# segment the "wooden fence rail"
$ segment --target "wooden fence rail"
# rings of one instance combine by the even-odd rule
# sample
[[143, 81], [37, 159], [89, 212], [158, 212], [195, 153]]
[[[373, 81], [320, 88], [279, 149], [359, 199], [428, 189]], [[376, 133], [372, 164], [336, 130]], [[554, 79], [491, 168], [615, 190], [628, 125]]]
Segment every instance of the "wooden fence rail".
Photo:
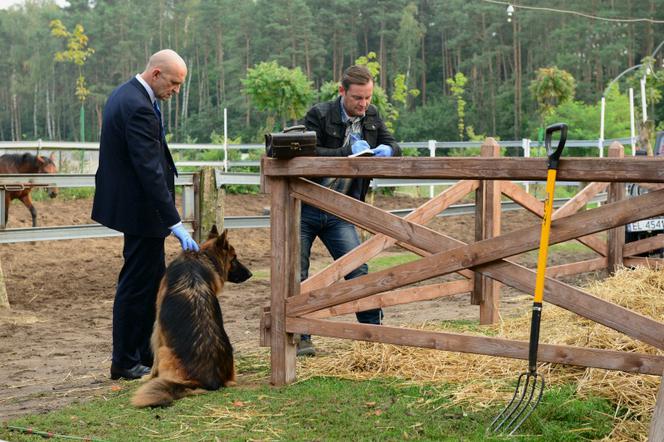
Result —
[[[463, 293], [470, 293], [470, 302], [478, 305], [481, 324], [495, 323], [499, 317], [499, 282], [530, 294], [534, 290], [535, 271], [510, 261], [510, 257], [539, 248], [539, 222], [502, 235], [500, 229], [500, 195], [506, 196], [541, 218], [544, 204], [510, 181], [546, 179], [547, 159], [499, 158], [500, 146], [491, 137], [483, 144], [481, 158], [297, 158], [287, 161], [263, 158], [262, 179], [271, 194], [272, 239], [271, 302], [264, 310], [261, 328], [262, 344], [271, 346], [272, 384], [282, 385], [295, 381], [295, 334], [310, 334], [515, 358], [527, 359], [527, 342], [496, 338], [333, 321], [334, 316], [375, 308], [433, 299]], [[633, 255], [664, 247], [664, 235], [624, 245], [624, 224], [664, 214], [664, 159], [624, 158], [623, 147], [616, 142], [609, 148], [609, 158], [562, 158], [559, 164], [558, 180], [590, 182], [585, 188], [553, 214], [550, 244], [577, 240], [596, 253], [598, 257], [548, 268], [544, 300], [660, 349], [664, 349], [664, 324], [623, 307], [611, 303], [555, 279], [560, 276], [639, 263], [657, 265], [662, 263]], [[327, 176], [451, 179], [461, 180], [403, 218], [313, 183], [304, 178]], [[299, 202], [321, 208], [374, 234], [371, 238], [302, 283], [299, 279]], [[664, 356], [558, 345], [541, 345], [538, 357], [542, 361], [658, 375], [664, 370]], [[475, 242], [468, 244], [424, 226], [436, 215], [471, 192], [475, 192], [476, 205]], [[342, 277], [395, 243], [421, 256], [418, 260], [345, 281]], [[634, 198], [625, 199], [624, 182], [649, 183], [650, 192]], [[585, 211], [589, 200], [609, 188], [609, 204]], [[452, 280], [415, 286], [411, 285], [454, 273]]]

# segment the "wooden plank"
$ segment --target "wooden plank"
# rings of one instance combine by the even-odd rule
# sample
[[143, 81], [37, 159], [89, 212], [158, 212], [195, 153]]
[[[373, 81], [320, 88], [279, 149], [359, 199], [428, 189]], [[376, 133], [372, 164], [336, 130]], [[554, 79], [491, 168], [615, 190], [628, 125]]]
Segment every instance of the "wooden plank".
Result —
[[623, 249], [623, 255], [626, 257], [630, 257], [637, 254], [649, 252], [657, 249], [664, 248], [664, 234], [658, 234], [658, 235], [632, 242], [624, 244]]
[[652, 269], [660, 269], [664, 268], [664, 259], [658, 258], [636, 257], [630, 257], [628, 258], [624, 258], [624, 265], [627, 267], [634, 267], [639, 266], [648, 267]]
[[448, 282], [437, 284], [407, 288], [374, 295], [358, 300], [310, 313], [305, 317], [312, 318], [323, 319], [328, 317], [342, 315], [382, 307], [386, 307], [405, 304], [419, 301], [423, 301], [470, 292], [472, 290], [473, 284], [471, 280], [457, 280]]
[[519, 185], [510, 181], [504, 181], [500, 183], [501, 193], [511, 199], [516, 203], [520, 205], [530, 212], [540, 217], [543, 217], [543, 202], [527, 192]]
[[[500, 235], [501, 201], [500, 182], [492, 180], [483, 180], [476, 193], [475, 237], [476, 241], [492, 238]], [[471, 304], [480, 305], [480, 324], [484, 325], [496, 323], [499, 319], [500, 284], [483, 275], [474, 275], [474, 288], [471, 294]], [[494, 138], [488, 137], [481, 147], [481, 156], [496, 158], [500, 157], [500, 147]]]
[[[545, 297], [547, 301], [642, 341], [659, 348], [664, 347], [664, 325], [644, 316], [595, 297], [589, 294], [550, 278], [547, 278]], [[535, 273], [526, 268], [505, 260], [499, 260], [490, 264], [474, 268], [474, 270], [486, 273], [493, 278], [527, 293], [533, 293], [534, 289]], [[425, 249], [432, 253], [439, 253], [465, 245], [464, 243], [439, 233], [439, 239], [427, 245]], [[328, 307], [345, 302], [334, 300]], [[606, 209], [608, 205], [594, 211]], [[395, 232], [396, 236], [400, 236], [401, 232]], [[592, 211], [588, 211], [578, 215], [587, 214]], [[627, 212], [635, 210], [634, 206]], [[619, 204], [624, 207], [625, 201]], [[607, 219], [603, 215], [599, 219]], [[645, 209], [650, 205], [643, 205]]]
[[[527, 210], [541, 218], [543, 216], [544, 206], [543, 202], [526, 192], [519, 186], [511, 182], [505, 181], [501, 183], [501, 192], [521, 205]], [[575, 213], [586, 205], [581, 203], [590, 199], [608, 186], [608, 183], [592, 183], [581, 191], [575, 197], [559, 208], [552, 215], [552, 220]], [[596, 235], [588, 235], [576, 239], [580, 242], [603, 256], [607, 256], [608, 248], [606, 242]]]
[[[619, 226], [608, 230], [607, 234], [608, 244], [608, 257], [607, 269], [613, 275], [617, 270], [623, 266], [623, 248], [625, 241], [625, 230], [624, 226]], [[625, 183], [610, 183], [607, 202], [612, 203], [625, 199]], [[624, 158], [624, 149], [622, 145], [615, 140], [609, 148], [609, 157], [616, 158]]]
[[[664, 324], [640, 314], [604, 300], [562, 282], [546, 277], [544, 300], [572, 312], [625, 334], [659, 349], [664, 349]], [[505, 260], [488, 265], [476, 267], [476, 271], [489, 274], [495, 279], [526, 293], [533, 293], [535, 282], [534, 272], [517, 264]]]
[[279, 387], [295, 380], [295, 367], [296, 349], [292, 337], [285, 329], [285, 303], [288, 296], [296, 293], [292, 283], [296, 269], [299, 277], [299, 251], [293, 255], [294, 243], [299, 244], [299, 235], [293, 235], [293, 226], [297, 221], [298, 217], [295, 212], [296, 206], [288, 191], [289, 184], [287, 178], [270, 178], [271, 200], [271, 251], [272, 255], [270, 281], [271, 285], [270, 326], [271, 350], [271, 383]]
[[[296, 157], [286, 162], [268, 158], [263, 161], [265, 175], [272, 176], [324, 177], [334, 176], [347, 177], [404, 178], [467, 179], [530, 180], [546, 181], [547, 171], [547, 158], [476, 158], [454, 157], [419, 158], [409, 157], [380, 158]], [[660, 183], [664, 182], [664, 158], [647, 159], [631, 157], [622, 159], [608, 158], [561, 158], [557, 175], [557, 181], [638, 182], [647, 182]]]
[[[315, 335], [384, 343], [459, 352], [528, 360], [528, 342], [510, 340], [502, 338], [468, 335], [445, 332], [437, 332], [385, 326], [336, 322], [316, 319], [294, 318], [288, 317], [286, 325], [287, 330], [296, 333], [310, 333]], [[635, 353], [539, 343], [538, 361], [598, 368], [645, 374], [661, 374], [664, 370], [664, 356]]]
[[[328, 288], [314, 291], [306, 297], [296, 296], [287, 301], [288, 316], [300, 315], [341, 303], [351, 301], [387, 290], [391, 290], [438, 276], [539, 248], [540, 225], [535, 225], [466, 246], [460, 247], [423, 258], [418, 261], [404, 264], [348, 281], [341, 281]], [[550, 243], [554, 244], [630, 222], [638, 218], [656, 216], [664, 211], [664, 189], [580, 213], [552, 221]], [[431, 233], [438, 235], [434, 232], [424, 232], [423, 227], [407, 223], [410, 227], [409, 231], [401, 231], [393, 228], [398, 222], [387, 222], [391, 214], [375, 214], [376, 219], [354, 219], [363, 226], [369, 224], [383, 233], [410, 242], [427, 240]], [[350, 218], [356, 217], [344, 208], [338, 208], [334, 212]], [[374, 226], [377, 218], [386, 221], [384, 225]], [[422, 245], [415, 244], [424, 249], [428, 248], [426, 242]], [[362, 210], [365, 215], [373, 212], [370, 210]], [[369, 206], [373, 210], [380, 211]]]
[[664, 441], [664, 375], [663, 375], [658, 394], [650, 426], [648, 440], [653, 442]]
[[664, 188], [664, 185], [660, 184], [646, 183], [638, 183], [640, 187], [642, 187], [649, 190], [650, 191], [660, 190]]
[[575, 213], [584, 208], [591, 199], [608, 187], [609, 183], [601, 182], [595, 182], [588, 185], [580, 191], [571, 199], [562, 206], [557, 209], [552, 216], [552, 219], [566, 216], [570, 214]]
[[270, 332], [271, 326], [271, 321], [270, 306], [264, 306], [261, 312], [260, 320], [259, 325], [259, 346], [264, 347], [271, 347], [271, 336]]
[[[10, 305], [6, 288], [4, 273], [2, 267], [2, 263], [0, 258], [0, 310], [5, 309], [10, 309]], [[0, 202], [3, 204], [5, 202]]]
[[546, 275], [551, 278], [555, 278], [563, 276], [575, 275], [580, 273], [584, 273], [598, 270], [605, 269], [607, 265], [607, 257], [601, 257], [592, 259], [549, 267], [546, 270]]
[[[352, 251], [338, 259], [321, 271], [303, 282], [301, 286], [301, 294], [306, 294], [313, 290], [326, 287], [342, 278], [351, 271], [376, 256], [384, 250], [394, 245], [398, 241], [383, 234], [377, 234], [366, 241]], [[461, 181], [450, 187], [403, 218], [414, 223], [423, 224], [428, 222], [445, 209], [477, 188], [480, 182], [473, 180], [469, 181]]]

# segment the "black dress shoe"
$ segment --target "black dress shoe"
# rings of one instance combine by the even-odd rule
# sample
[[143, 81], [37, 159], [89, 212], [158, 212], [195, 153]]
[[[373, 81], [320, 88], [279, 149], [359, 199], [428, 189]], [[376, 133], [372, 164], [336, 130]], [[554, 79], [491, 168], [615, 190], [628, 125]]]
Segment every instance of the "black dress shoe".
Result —
[[136, 364], [134, 367], [126, 369], [117, 367], [112, 364], [110, 372], [112, 380], [117, 380], [121, 378], [129, 380], [138, 379], [150, 373], [150, 368], [140, 364]]

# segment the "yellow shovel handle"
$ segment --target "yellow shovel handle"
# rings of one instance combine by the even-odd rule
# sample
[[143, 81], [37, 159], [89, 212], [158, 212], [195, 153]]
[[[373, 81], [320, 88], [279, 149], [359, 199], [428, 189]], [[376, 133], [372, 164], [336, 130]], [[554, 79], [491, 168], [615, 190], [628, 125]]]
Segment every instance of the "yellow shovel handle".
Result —
[[547, 261], [551, 221], [553, 209], [554, 193], [557, 169], [548, 169], [547, 173], [546, 194], [546, 200], [544, 206], [544, 210], [543, 225], [541, 230], [540, 245], [538, 259], [534, 299], [534, 302], [541, 303], [543, 299], [545, 275]]

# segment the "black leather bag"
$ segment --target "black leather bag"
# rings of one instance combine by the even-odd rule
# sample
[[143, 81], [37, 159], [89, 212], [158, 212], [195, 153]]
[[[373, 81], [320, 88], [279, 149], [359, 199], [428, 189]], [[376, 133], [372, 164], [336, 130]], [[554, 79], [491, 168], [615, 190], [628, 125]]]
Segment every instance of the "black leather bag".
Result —
[[299, 156], [316, 156], [315, 146], [316, 146], [316, 131], [306, 131], [305, 126], [299, 125], [286, 128], [282, 132], [276, 133], [270, 133], [265, 135], [266, 152], [269, 157], [280, 159], [288, 159]]

